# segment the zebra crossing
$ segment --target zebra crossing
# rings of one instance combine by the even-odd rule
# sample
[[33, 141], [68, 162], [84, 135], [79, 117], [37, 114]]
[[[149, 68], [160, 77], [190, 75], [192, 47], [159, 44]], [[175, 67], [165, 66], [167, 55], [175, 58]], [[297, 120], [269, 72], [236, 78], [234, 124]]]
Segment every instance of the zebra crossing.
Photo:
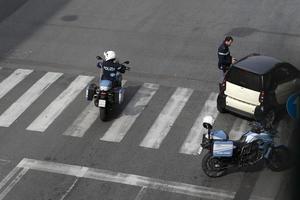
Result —
[[[172, 136], [172, 128], [177, 121], [178, 117], [185, 107], [193, 93], [198, 92], [188, 88], [177, 87], [169, 98], [167, 102], [161, 110], [156, 111], [158, 115], [154, 121], [149, 121], [149, 129], [141, 133], [143, 137], [139, 144], [140, 147], [155, 149], [159, 149], [167, 135]], [[147, 111], [150, 102], [161, 88], [160, 85], [153, 83], [143, 83], [135, 93], [119, 116], [112, 120], [110, 125], [103, 135], [98, 136], [100, 141], [107, 142], [120, 143], [126, 136], [141, 114]], [[49, 104], [36, 118], [27, 126], [26, 130], [38, 133], [45, 133], [49, 126], [55, 124], [56, 120], [73, 101], [77, 98], [85, 100], [83, 95], [79, 95], [93, 79], [98, 77], [79, 75], [68, 83], [67, 87], [55, 98]], [[34, 106], [34, 103], [51, 85], [56, 84], [57, 80], [63, 78], [63, 73], [49, 72], [42, 72], [45, 74], [38, 80], [14, 102], [2, 113], [0, 113], [0, 127], [10, 127], [29, 107]], [[191, 127], [186, 127], [186, 137], [178, 151], [178, 153], [190, 155], [195, 155], [202, 150], [200, 146], [202, 137], [206, 130], [202, 126], [202, 120], [207, 115], [212, 115], [215, 119], [219, 116], [216, 106], [217, 93], [211, 92], [202, 106], [201, 111]], [[99, 110], [94, 106], [93, 102], [88, 102], [79, 115], [74, 117], [75, 118], [71, 124], [66, 124], [64, 130], [61, 134], [65, 136], [82, 138], [99, 117]], [[16, 69], [6, 78], [0, 82], [0, 99], [10, 92], [13, 88], [18, 87], [33, 70], [23, 69]], [[229, 133], [230, 139], [238, 139], [240, 133], [247, 129], [247, 121], [237, 118], [233, 123], [232, 129]]]

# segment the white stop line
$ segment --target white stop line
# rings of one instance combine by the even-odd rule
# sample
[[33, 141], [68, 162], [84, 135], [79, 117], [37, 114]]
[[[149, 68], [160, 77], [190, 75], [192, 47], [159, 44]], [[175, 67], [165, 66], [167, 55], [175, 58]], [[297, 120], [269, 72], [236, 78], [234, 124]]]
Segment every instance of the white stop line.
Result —
[[[0, 183], [0, 200], [4, 198], [17, 182], [25, 175], [28, 170], [35, 170], [59, 174], [74, 176], [78, 178], [85, 178], [97, 180], [102, 181], [111, 182], [141, 187], [142, 188], [136, 198], [139, 199], [147, 189], [151, 189], [174, 193], [182, 194], [195, 197], [200, 197], [205, 199], [222, 200], [233, 199], [236, 193], [218, 189], [172, 181], [168, 181], [139, 175], [129, 174], [107, 170], [92, 168], [81, 166], [45, 161], [24, 158]], [[254, 199], [261, 199], [259, 196]], [[71, 191], [67, 191], [68, 194]]]

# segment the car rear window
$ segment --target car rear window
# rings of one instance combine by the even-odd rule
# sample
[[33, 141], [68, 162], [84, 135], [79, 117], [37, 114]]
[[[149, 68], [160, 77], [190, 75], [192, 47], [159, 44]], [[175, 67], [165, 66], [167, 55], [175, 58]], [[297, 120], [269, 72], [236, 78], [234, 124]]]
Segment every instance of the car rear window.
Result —
[[226, 80], [234, 84], [247, 88], [252, 90], [259, 91], [261, 90], [261, 79], [260, 75], [244, 70], [233, 66], [228, 72], [226, 76]]

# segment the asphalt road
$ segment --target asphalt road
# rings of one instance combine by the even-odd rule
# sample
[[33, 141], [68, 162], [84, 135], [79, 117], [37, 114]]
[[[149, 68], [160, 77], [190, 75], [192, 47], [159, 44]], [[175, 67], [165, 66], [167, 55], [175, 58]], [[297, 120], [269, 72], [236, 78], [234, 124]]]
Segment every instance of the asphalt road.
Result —
[[[20, 112], [20, 116], [12, 120], [8, 127], [0, 126], [0, 199], [10, 200], [21, 199], [53, 200], [74, 199], [141, 199], [145, 200], [158, 199], [287, 199], [289, 172], [274, 173], [266, 169], [252, 172], [235, 172], [217, 179], [207, 178], [201, 169], [202, 152], [201, 156], [180, 152], [196, 120], [202, 112], [216, 115], [215, 128], [227, 130], [234, 138], [238, 129], [245, 129], [245, 120], [229, 114], [217, 114], [213, 109], [214, 95], [217, 91], [219, 75], [216, 65], [216, 50], [225, 35], [230, 34], [236, 39], [230, 51], [237, 59], [253, 52], [276, 57], [291, 63], [300, 69], [300, 25], [299, 2], [295, 0], [282, 1], [274, 0], [258, 1], [186, 0], [188, 1], [160, 0], [147, 1], [63, 0], [42, 1], [38, 0], [0, 0], [0, 83], [6, 80], [20, 78], [20, 83], [13, 87], [13, 82], [6, 84], [4, 88], [12, 87], [0, 99], [0, 115], [13, 108]], [[119, 108], [109, 122], [100, 122], [96, 112], [88, 110], [90, 119], [83, 123], [80, 136], [74, 137], [69, 132], [80, 125], [82, 113], [88, 109], [88, 104], [85, 100], [84, 81], [73, 81], [81, 74], [88, 80], [96, 81], [98, 72], [95, 57], [108, 49], [115, 50], [121, 60], [131, 60], [132, 70], [124, 76], [127, 88], [124, 105]], [[132, 116], [139, 114], [121, 142], [107, 141], [106, 136], [113, 124], [125, 114]], [[33, 102], [17, 100], [34, 86], [43, 87], [36, 82], [49, 72], [56, 72], [57, 79], [53, 80]], [[145, 82], [157, 87], [149, 103], [140, 110], [127, 109], [135, 99], [135, 95], [143, 88]], [[171, 103], [170, 96], [182, 92], [182, 108], [176, 107], [173, 122], [167, 122], [159, 115]], [[156, 149], [144, 140], [150, 129], [157, 130], [162, 124], [166, 126], [167, 134]], [[281, 142], [287, 143], [293, 128], [291, 120], [286, 115], [277, 125], [281, 135]], [[56, 99], [72, 84], [77, 86], [76, 95], [65, 99], [64, 103]], [[54, 119], [38, 130], [34, 122], [37, 118], [43, 118], [43, 122]], [[28, 107], [21, 113], [20, 106], [27, 103]], [[32, 100], [34, 96], [28, 93], [26, 98]], [[2, 117], [6, 124], [9, 117]]]

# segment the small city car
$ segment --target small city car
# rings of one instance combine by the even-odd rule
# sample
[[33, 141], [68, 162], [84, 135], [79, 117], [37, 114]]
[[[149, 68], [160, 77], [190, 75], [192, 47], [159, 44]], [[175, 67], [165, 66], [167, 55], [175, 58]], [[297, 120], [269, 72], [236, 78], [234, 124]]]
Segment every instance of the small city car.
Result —
[[226, 74], [222, 83], [220, 84], [219, 93], [217, 100], [217, 110], [222, 113], [228, 111], [260, 121], [261, 120], [269, 120], [269, 122], [273, 122], [280, 110], [284, 108], [287, 100], [290, 95], [300, 90], [300, 71], [290, 64], [271, 57], [255, 54], [251, 54], [232, 65]]

